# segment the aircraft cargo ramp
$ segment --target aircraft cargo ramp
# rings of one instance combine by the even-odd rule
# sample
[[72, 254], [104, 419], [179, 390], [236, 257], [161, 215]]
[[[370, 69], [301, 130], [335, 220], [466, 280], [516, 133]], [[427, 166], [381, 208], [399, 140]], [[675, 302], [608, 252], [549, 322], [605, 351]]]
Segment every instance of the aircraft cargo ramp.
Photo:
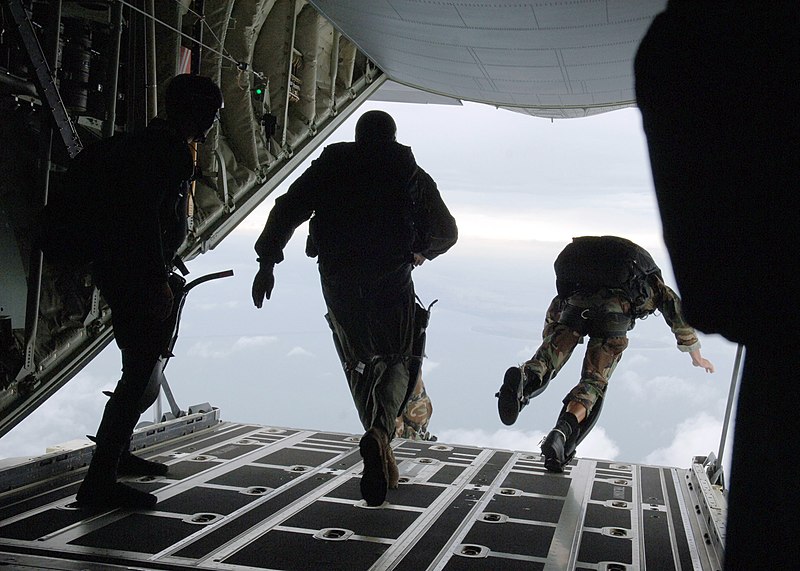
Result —
[[401, 478], [399, 489], [390, 491], [382, 508], [366, 508], [359, 496], [360, 460], [357, 435], [271, 427], [220, 421], [217, 408], [203, 411], [138, 430], [132, 443], [141, 455], [170, 464], [167, 477], [129, 478], [129, 483], [159, 496], [155, 511], [120, 511], [91, 514], [73, 508], [74, 496], [92, 453], [89, 446], [18, 461], [0, 470], [0, 567], [16, 569], [204, 569], [339, 570], [394, 569], [407, 571], [434, 570], [666, 570], [719, 569], [724, 539], [725, 501], [717, 488], [709, 483], [700, 457], [688, 470], [585, 459], [574, 460], [561, 475], [546, 472], [539, 454], [397, 439], [393, 443]]

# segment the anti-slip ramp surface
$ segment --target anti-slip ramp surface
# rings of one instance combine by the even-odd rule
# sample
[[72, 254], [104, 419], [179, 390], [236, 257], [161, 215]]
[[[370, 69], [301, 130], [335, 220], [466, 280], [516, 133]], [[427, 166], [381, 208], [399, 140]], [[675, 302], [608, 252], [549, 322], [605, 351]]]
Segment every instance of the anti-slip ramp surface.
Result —
[[[270, 427], [213, 421], [208, 426], [161, 443], [151, 443], [137, 453], [169, 464], [168, 476], [127, 479], [131, 485], [158, 495], [155, 511], [114, 511], [92, 515], [73, 508], [74, 496], [85, 470], [60, 459], [66, 470], [0, 494], [0, 564], [22, 569], [198, 569], [361, 570], [372, 569], [425, 570], [548, 570], [719, 569], [724, 513], [718, 493], [707, 484], [702, 467], [679, 469], [581, 459], [574, 460], [561, 475], [546, 472], [539, 454], [397, 439], [393, 442], [401, 476], [399, 489], [390, 491], [382, 508], [367, 508], [359, 496], [360, 460], [357, 435]], [[85, 461], [87, 449], [78, 454]]]

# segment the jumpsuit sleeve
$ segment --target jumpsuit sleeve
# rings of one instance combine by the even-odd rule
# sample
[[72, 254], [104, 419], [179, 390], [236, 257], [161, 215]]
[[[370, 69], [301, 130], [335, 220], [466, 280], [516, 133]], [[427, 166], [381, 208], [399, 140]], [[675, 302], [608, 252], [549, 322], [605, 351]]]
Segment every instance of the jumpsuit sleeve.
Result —
[[662, 314], [666, 322], [676, 338], [678, 349], [683, 352], [690, 352], [700, 348], [700, 343], [694, 328], [687, 323], [683, 314], [681, 307], [681, 301], [678, 295], [670, 288], [660, 280], [654, 280], [656, 284], [656, 292], [657, 308]]
[[322, 155], [292, 184], [286, 194], [276, 199], [275, 204], [270, 213], [264, 229], [255, 244], [255, 250], [258, 255], [258, 259], [261, 264], [276, 264], [284, 260], [283, 250], [288, 243], [297, 227], [310, 218], [314, 212], [313, 203], [313, 194], [322, 182], [322, 174], [326, 155], [324, 151]]
[[448, 251], [458, 240], [458, 231], [456, 222], [443, 200], [434, 181], [427, 172], [418, 167], [416, 176], [417, 194], [415, 201], [416, 223], [418, 235], [415, 245], [415, 251], [419, 251], [426, 259], [431, 260]]

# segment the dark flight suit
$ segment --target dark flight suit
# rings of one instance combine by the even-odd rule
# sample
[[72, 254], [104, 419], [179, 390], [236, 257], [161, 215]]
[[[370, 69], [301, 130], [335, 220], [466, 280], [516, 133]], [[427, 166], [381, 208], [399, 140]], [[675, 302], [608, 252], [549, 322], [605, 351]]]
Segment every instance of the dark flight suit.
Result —
[[142, 400], [152, 372], [161, 353], [167, 346], [172, 330], [171, 323], [157, 316], [153, 306], [159, 289], [167, 281], [175, 254], [185, 238], [187, 230], [186, 205], [188, 187], [194, 172], [193, 160], [187, 142], [163, 120], [155, 119], [146, 129], [114, 143], [108, 168], [113, 187], [99, 189], [95, 204], [97, 218], [94, 230], [98, 249], [94, 266], [96, 279], [101, 292], [111, 309], [115, 340], [122, 353], [122, 376], [107, 404], [97, 434], [97, 446], [90, 470], [84, 482], [89, 492], [94, 479], [110, 471], [116, 479], [116, 469], [121, 453], [127, 449], [132, 433], [141, 413], [151, 405], [154, 399]]
[[330, 145], [276, 202], [255, 248], [261, 263], [278, 263], [283, 260], [283, 249], [298, 226], [310, 218], [310, 255], [317, 254], [323, 295], [328, 309], [327, 318], [340, 344], [353, 400], [364, 428], [379, 427], [392, 437], [396, 421], [409, 391], [409, 363], [412, 356], [415, 304], [414, 287], [411, 275], [414, 251], [431, 259], [447, 250], [456, 240], [455, 222], [447, 211], [431, 178], [416, 165], [411, 149], [392, 141], [370, 141], [363, 143], [339, 143]]

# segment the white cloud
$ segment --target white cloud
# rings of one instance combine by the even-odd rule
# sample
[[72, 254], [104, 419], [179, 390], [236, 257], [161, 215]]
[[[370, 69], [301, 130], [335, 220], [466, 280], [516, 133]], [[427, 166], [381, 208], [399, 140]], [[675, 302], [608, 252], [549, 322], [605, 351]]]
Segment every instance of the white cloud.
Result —
[[440, 363], [426, 358], [423, 362], [422, 368], [423, 376], [424, 378], [426, 374], [429, 374], [436, 369], [440, 367]]
[[717, 452], [722, 429], [722, 421], [715, 418], [705, 413], [701, 413], [696, 416], [686, 419], [676, 427], [672, 443], [666, 447], [655, 450], [646, 456], [643, 463], [655, 465], [686, 467], [690, 465], [692, 457], [699, 454], [706, 454], [712, 451]]
[[670, 400], [678, 400], [685, 404], [708, 406], [708, 402], [716, 402], [718, 395], [718, 385], [711, 381], [716, 379], [712, 377], [705, 377], [699, 378], [695, 374], [691, 380], [682, 377], [661, 375], [645, 379], [639, 372], [627, 369], [619, 372], [620, 383], [631, 396], [649, 402], [664, 402]]
[[0, 439], [0, 458], [9, 458], [38, 456], [45, 453], [47, 447], [82, 438], [88, 434], [94, 434], [99, 423], [103, 409], [108, 399], [102, 394], [102, 390], [113, 390], [117, 379], [103, 377], [82, 372], [38, 408], [35, 413], [27, 418]]
[[287, 357], [315, 357], [315, 354], [299, 346], [295, 346], [287, 353]]
[[595, 426], [578, 448], [577, 455], [584, 458], [592, 458], [608, 460], [616, 460], [620, 452], [619, 448], [615, 441], [610, 438], [603, 427]]
[[240, 302], [235, 300], [230, 300], [223, 302], [200, 302], [192, 303], [191, 306], [193, 310], [195, 309], [203, 311], [210, 311], [220, 309], [226, 309], [224, 310], [234, 309], [240, 306]]
[[277, 341], [277, 337], [273, 336], [251, 336], [247, 337], [241, 337], [233, 344], [232, 350], [235, 351], [246, 349], [254, 347], [259, 347], [271, 344]]
[[[528, 432], [510, 429], [501, 429], [491, 432], [478, 429], [451, 429], [437, 432], [439, 442], [445, 443], [514, 450], [538, 453], [540, 449], [539, 444], [546, 434], [541, 431], [532, 431]], [[602, 427], [595, 427], [578, 448], [578, 457], [612, 460], [616, 459], [619, 453], [619, 448]]]
[[258, 347], [262, 347], [276, 342], [278, 337], [272, 336], [251, 336], [247, 337], [240, 337], [232, 344], [228, 346], [221, 346], [221, 343], [215, 340], [200, 341], [191, 346], [187, 351], [187, 355], [195, 357], [219, 359], [227, 357], [235, 353]]
[[527, 432], [509, 429], [499, 429], [493, 432], [489, 432], [481, 429], [452, 429], [437, 432], [438, 440], [443, 443], [454, 444], [525, 451], [538, 451], [540, 442], [546, 433], [539, 431], [533, 431]]

